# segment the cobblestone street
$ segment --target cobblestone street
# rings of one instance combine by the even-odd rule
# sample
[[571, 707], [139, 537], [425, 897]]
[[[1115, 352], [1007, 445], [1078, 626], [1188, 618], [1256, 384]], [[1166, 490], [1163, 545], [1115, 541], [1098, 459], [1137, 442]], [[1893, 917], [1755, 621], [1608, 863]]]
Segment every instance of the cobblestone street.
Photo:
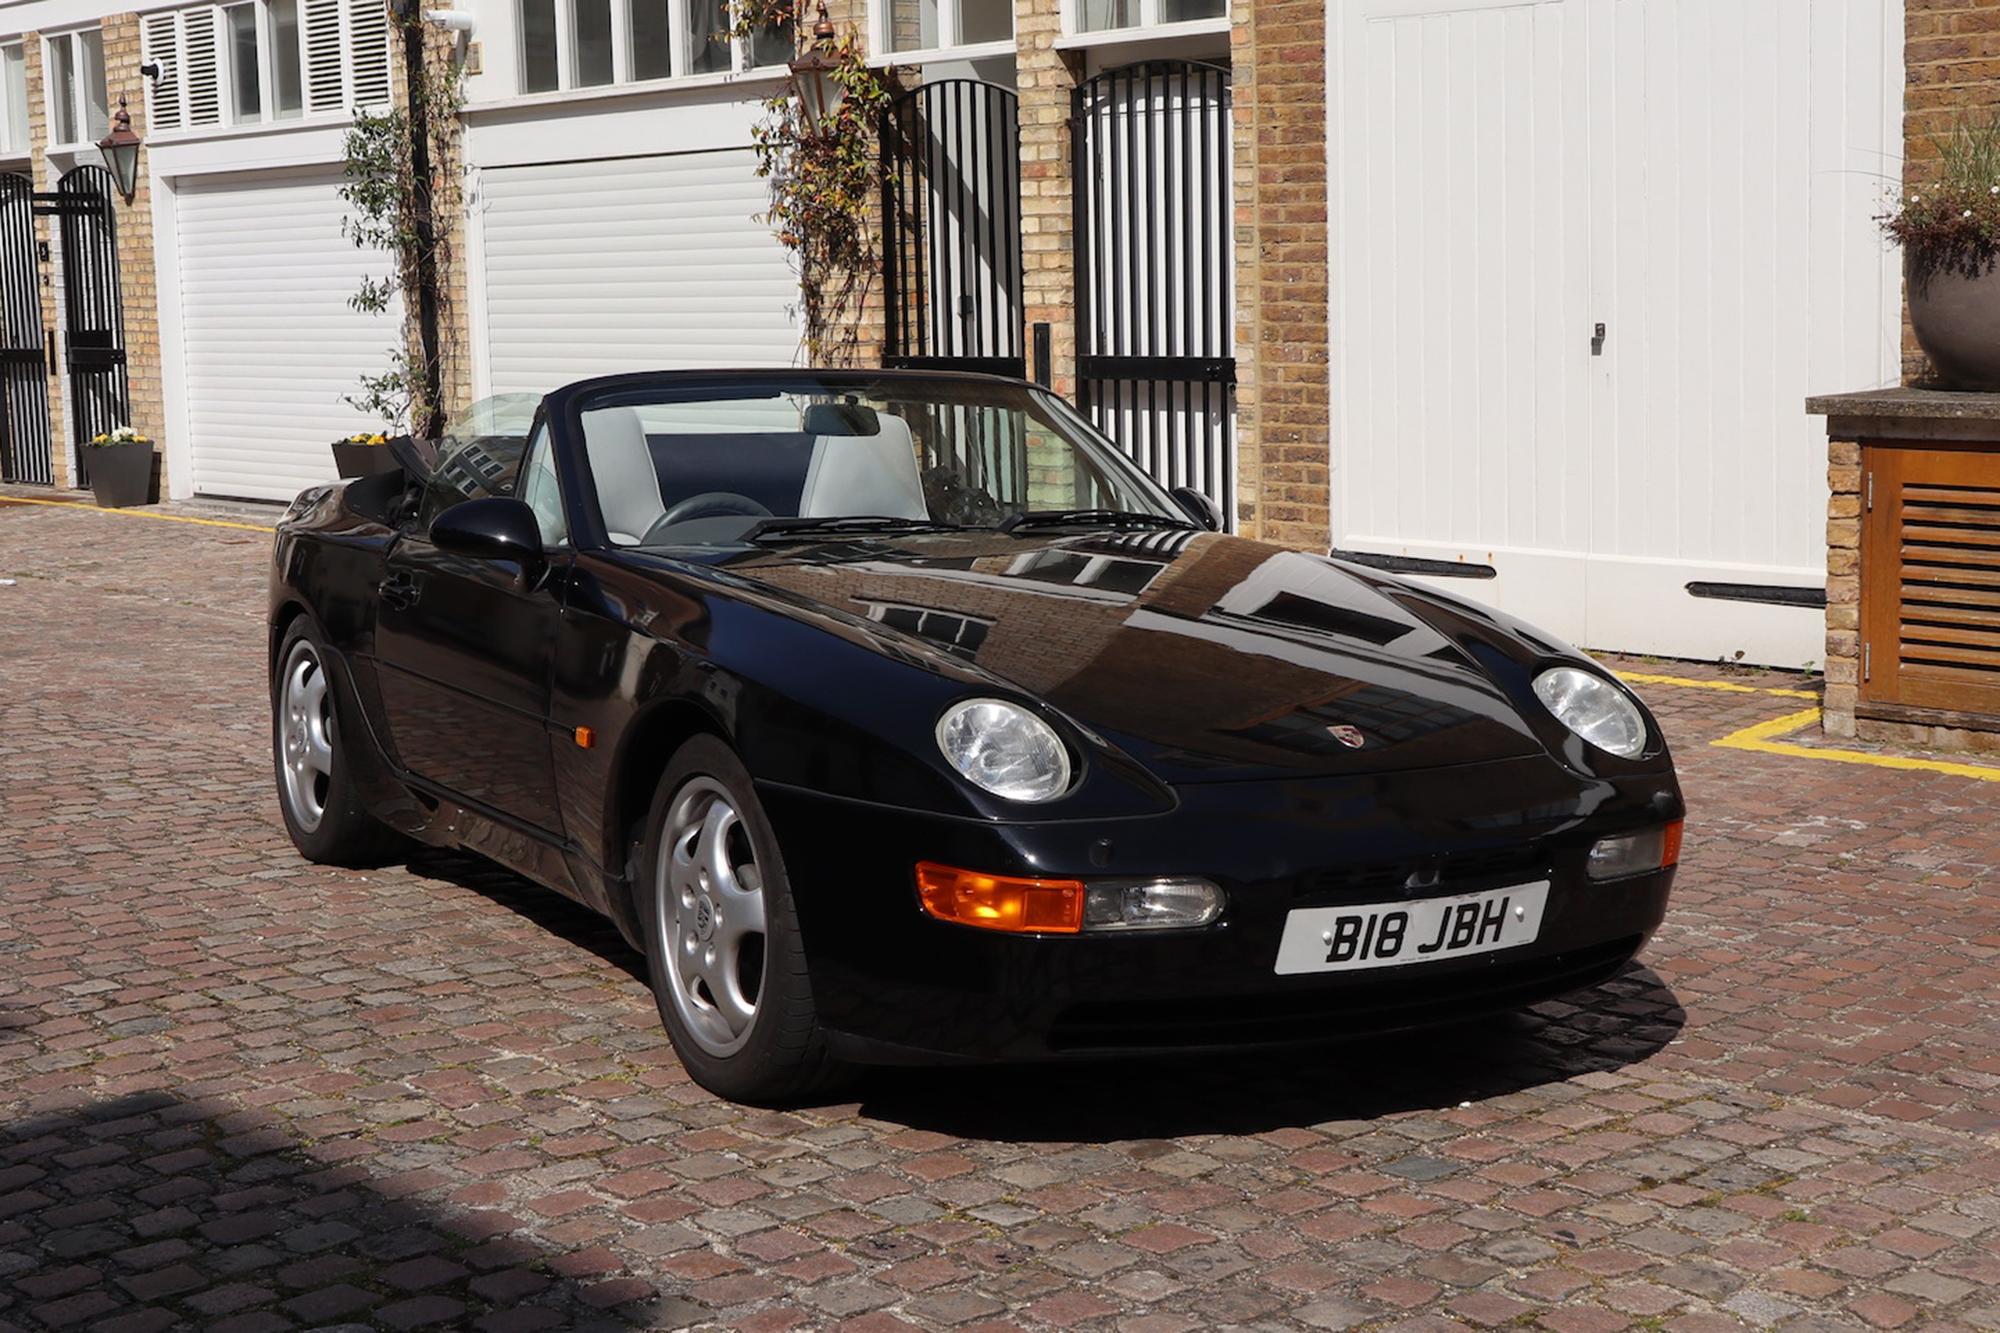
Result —
[[477, 860], [436, 853], [367, 873], [306, 864], [283, 835], [270, 776], [263, 615], [270, 514], [168, 508], [108, 513], [17, 488], [0, 492], [0, 1332], [351, 1329], [1118, 1330], [1638, 1331], [2000, 1330], [2000, 784], [1968, 773], [1857, 762], [1886, 755], [1803, 728], [1774, 751], [1713, 743], [1812, 706], [1813, 683], [1785, 674], [1621, 660], [1674, 741], [1690, 809], [1675, 906], [1638, 966], [1597, 989], [1470, 1029], [1270, 1057], [1077, 1068], [875, 1072], [827, 1104], [778, 1114], [718, 1101], [686, 1079], [665, 1040], [636, 954], [599, 918]]

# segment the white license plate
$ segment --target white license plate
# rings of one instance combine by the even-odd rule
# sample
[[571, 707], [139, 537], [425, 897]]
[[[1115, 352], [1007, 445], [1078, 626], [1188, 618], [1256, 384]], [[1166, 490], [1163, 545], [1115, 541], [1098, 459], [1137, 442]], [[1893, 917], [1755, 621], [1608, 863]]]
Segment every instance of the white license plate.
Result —
[[1451, 897], [1337, 907], [1296, 909], [1289, 913], [1274, 968], [1280, 975], [1403, 966], [1491, 952], [1532, 943], [1538, 936], [1549, 885], [1541, 882]]

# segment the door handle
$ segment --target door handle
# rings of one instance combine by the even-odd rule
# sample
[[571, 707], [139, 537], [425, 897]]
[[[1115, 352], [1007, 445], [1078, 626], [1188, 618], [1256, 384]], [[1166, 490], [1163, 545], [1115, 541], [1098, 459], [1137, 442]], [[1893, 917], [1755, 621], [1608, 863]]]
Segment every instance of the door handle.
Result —
[[394, 609], [403, 610], [412, 607], [419, 599], [421, 588], [413, 576], [407, 572], [397, 572], [376, 585], [376, 590], [382, 601]]

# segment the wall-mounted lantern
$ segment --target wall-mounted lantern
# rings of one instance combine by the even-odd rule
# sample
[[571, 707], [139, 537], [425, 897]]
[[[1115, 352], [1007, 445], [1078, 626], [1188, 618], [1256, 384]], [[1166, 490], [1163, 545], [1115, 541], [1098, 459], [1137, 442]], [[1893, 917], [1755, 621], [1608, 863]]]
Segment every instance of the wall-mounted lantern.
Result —
[[809, 47], [789, 64], [793, 87], [800, 103], [801, 119], [805, 138], [816, 138], [830, 130], [832, 121], [845, 95], [845, 89], [835, 76], [838, 67], [828, 55], [826, 49], [835, 37], [835, 29], [828, 15], [824, 0], [820, 0]]
[[138, 177], [138, 158], [142, 140], [133, 132], [125, 98], [121, 96], [118, 109], [113, 118], [111, 130], [97, 145], [116, 187], [126, 203], [130, 204], [136, 192]]

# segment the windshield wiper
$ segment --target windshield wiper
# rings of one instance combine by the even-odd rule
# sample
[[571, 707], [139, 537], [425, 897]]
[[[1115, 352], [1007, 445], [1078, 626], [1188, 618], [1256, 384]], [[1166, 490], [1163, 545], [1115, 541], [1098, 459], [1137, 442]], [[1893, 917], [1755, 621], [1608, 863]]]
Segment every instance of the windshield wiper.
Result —
[[1190, 529], [1198, 527], [1192, 521], [1170, 516], [1112, 509], [1087, 508], [1081, 509], [1019, 512], [999, 524], [999, 531], [1009, 532], [1026, 527], [1074, 526], [1105, 526], [1119, 528], [1171, 528]]
[[743, 534], [741, 540], [756, 541], [774, 537], [805, 537], [823, 534], [946, 531], [960, 530], [962, 525], [935, 520], [874, 515], [817, 516], [779, 516], [760, 519]]

